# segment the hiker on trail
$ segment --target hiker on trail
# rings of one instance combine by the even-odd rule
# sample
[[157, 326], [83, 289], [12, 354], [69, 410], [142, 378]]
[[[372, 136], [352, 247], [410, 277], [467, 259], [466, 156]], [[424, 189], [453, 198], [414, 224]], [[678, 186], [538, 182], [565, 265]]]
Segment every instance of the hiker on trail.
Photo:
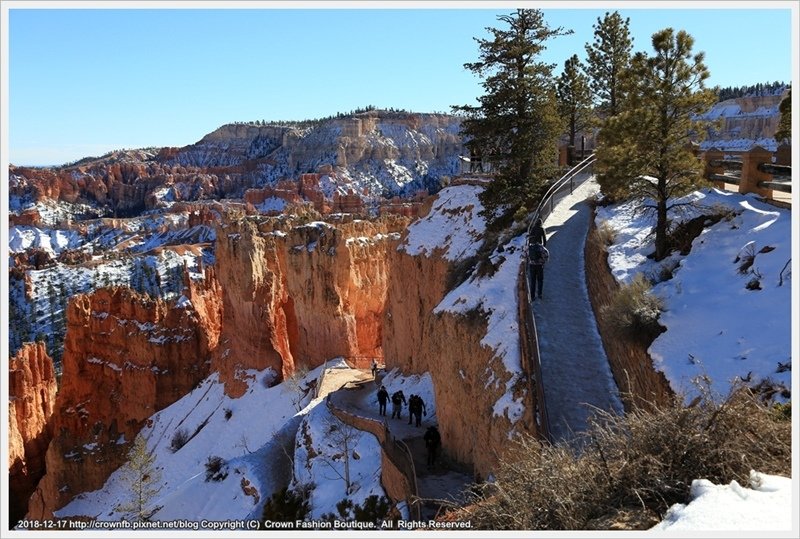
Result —
[[540, 243], [546, 247], [547, 240], [546, 233], [543, 226], [543, 222], [541, 218], [538, 218], [535, 223], [533, 228], [532, 228], [529, 240], [532, 243]]
[[401, 389], [392, 394], [391, 398], [393, 406], [392, 418], [401, 418], [402, 405], [406, 403], [406, 399]]
[[414, 417], [416, 417], [415, 425], [419, 427], [421, 423], [421, 418], [422, 414], [427, 415], [426, 408], [423, 399], [418, 395], [412, 395], [409, 401], [408, 407], [409, 407], [409, 424], [411, 424]]
[[429, 426], [424, 436], [424, 439], [427, 450], [427, 465], [429, 468], [434, 466], [439, 448], [441, 445], [441, 437], [437, 427], [435, 426]]
[[378, 366], [377, 362], [374, 358], [372, 359], [371, 368], [373, 378], [376, 378], [377, 370]]
[[379, 413], [382, 417], [386, 415], [386, 406], [389, 396], [388, 392], [383, 384], [377, 394], [379, 405]]
[[543, 272], [544, 266], [549, 258], [549, 251], [540, 243], [531, 243], [529, 246], [529, 251], [528, 255], [530, 268], [531, 301], [536, 299], [538, 289], [538, 298], [542, 300], [543, 280]]

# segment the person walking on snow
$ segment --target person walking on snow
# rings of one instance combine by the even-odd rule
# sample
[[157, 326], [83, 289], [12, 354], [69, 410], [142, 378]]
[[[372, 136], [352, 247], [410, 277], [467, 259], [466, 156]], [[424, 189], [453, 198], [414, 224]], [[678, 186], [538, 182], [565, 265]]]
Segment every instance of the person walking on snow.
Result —
[[389, 396], [388, 392], [383, 384], [377, 394], [379, 405], [379, 413], [382, 417], [386, 415], [386, 406]]
[[439, 448], [441, 445], [441, 437], [437, 427], [435, 425], [429, 427], [424, 435], [424, 439], [427, 450], [427, 465], [429, 469], [434, 466]]
[[415, 426], [420, 427], [422, 414], [427, 415], [425, 405], [423, 400], [420, 396], [416, 395], [412, 395], [409, 401], [409, 424], [411, 424], [413, 417], [417, 417], [416, 418]]
[[543, 244], [539, 243], [530, 243], [528, 254], [530, 269], [531, 302], [536, 298], [538, 289], [538, 298], [542, 300], [543, 280], [543, 272], [544, 266], [549, 258], [549, 252]]
[[533, 243], [540, 243], [546, 247], [547, 239], [545, 230], [543, 226], [543, 222], [541, 218], [538, 218], [535, 223], [530, 236], [529, 241]]
[[401, 415], [402, 405], [406, 403], [406, 399], [402, 391], [403, 390], [398, 390], [392, 395], [391, 399], [393, 406], [392, 418], [396, 417], [401, 419]]
[[372, 359], [371, 368], [373, 379], [377, 378], [376, 377], [378, 365], [376, 360], [374, 359]]

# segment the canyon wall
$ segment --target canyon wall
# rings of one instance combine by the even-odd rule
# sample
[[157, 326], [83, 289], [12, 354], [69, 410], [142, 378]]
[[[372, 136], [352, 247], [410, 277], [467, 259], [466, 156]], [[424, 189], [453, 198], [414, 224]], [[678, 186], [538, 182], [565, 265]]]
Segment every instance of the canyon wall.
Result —
[[9, 514], [11, 523], [15, 523], [25, 515], [27, 508], [27, 500], [45, 471], [45, 454], [52, 435], [52, 426], [51, 421], [56, 399], [57, 384], [53, 363], [46, 351], [44, 343], [25, 343], [9, 362], [9, 400], [8, 417], [9, 439]]
[[333, 357], [340, 356], [368, 366], [370, 358], [382, 358], [382, 320], [385, 305], [391, 254], [397, 247], [400, 231], [408, 223], [406, 218], [387, 216], [375, 222], [355, 221], [333, 225], [321, 222], [289, 227], [282, 219], [247, 218], [224, 224], [217, 231], [217, 264], [225, 315], [225, 320], [218, 353], [214, 357], [212, 370], [219, 372], [230, 396], [239, 396], [246, 386], [243, 382], [248, 370], [272, 368], [282, 377], [290, 376], [298, 368], [312, 368]]
[[[504, 392], [504, 383], [510, 378], [495, 350], [481, 343], [487, 329], [486, 320], [480, 311], [464, 316], [447, 312], [434, 314], [434, 310], [447, 292], [445, 283], [454, 266], [439, 256], [411, 255], [398, 251], [394, 258], [383, 327], [383, 346], [387, 370], [396, 367], [407, 374], [430, 372], [434, 386], [437, 415], [443, 450], [456, 461], [472, 466], [477, 476], [484, 478], [494, 469], [508, 444], [513, 425], [507, 417], [494, 415], [493, 405]], [[533, 435], [537, 434], [527, 408], [526, 415], [518, 423], [520, 430]], [[521, 383], [514, 392], [517, 396], [526, 389]], [[492, 383], [493, 378], [502, 383]]]
[[382, 321], [386, 303], [390, 258], [409, 219], [391, 215], [374, 222], [354, 220], [333, 225], [317, 222], [294, 226], [284, 218], [239, 217], [216, 224], [216, 265], [206, 268], [203, 280], [184, 277], [184, 297], [168, 302], [139, 294], [127, 288], [106, 288], [72, 298], [68, 307], [62, 385], [55, 402], [54, 437], [47, 453], [47, 472], [30, 500], [29, 515], [33, 518], [48, 518], [78, 493], [100, 488], [110, 473], [124, 461], [130, 444], [148, 417], [181, 397], [211, 372], [217, 372], [229, 397], [242, 396], [251, 370], [275, 369], [279, 379], [292, 375], [298, 367], [314, 367], [333, 357], [343, 356], [366, 368], [372, 358], [382, 358]]
[[141, 295], [127, 288], [102, 288], [90, 294], [78, 294], [68, 302], [67, 329], [62, 367], [62, 382], [56, 398], [53, 419], [53, 438], [46, 455], [46, 472], [29, 501], [29, 517], [39, 519], [52, 518], [53, 512], [79, 493], [100, 488], [111, 472], [124, 462], [130, 445], [147, 419], [157, 411], [176, 401], [209, 374], [210, 351], [217, 347], [221, 318], [220, 291], [212, 270], [207, 270], [205, 281], [187, 282], [186, 296], [176, 303]]

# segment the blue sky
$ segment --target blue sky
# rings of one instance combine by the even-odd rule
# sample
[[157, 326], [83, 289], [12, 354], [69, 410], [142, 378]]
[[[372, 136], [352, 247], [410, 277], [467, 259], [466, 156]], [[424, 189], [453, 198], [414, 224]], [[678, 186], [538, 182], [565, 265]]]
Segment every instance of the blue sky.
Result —
[[[388, 9], [25, 9], [12, 7], [8, 12], [9, 33], [2, 38], [8, 55], [8, 76], [2, 90], [8, 97], [8, 161], [15, 164], [43, 165], [60, 163], [121, 148], [189, 145], [220, 125], [234, 121], [320, 118], [366, 105], [401, 108], [420, 112], [449, 111], [452, 105], [472, 103], [482, 91], [477, 78], [462, 68], [464, 63], [476, 60], [478, 49], [473, 37], [485, 37], [485, 27], [497, 25], [496, 15], [510, 12], [512, 8], [464, 9], [453, 3], [453, 9]], [[788, 3], [772, 4], [780, 9], [721, 9], [731, 4], [705, 4], [705, 9], [666, 8], [654, 2], [649, 9], [618, 9], [623, 16], [630, 17], [635, 50], [650, 50], [650, 35], [665, 27], [684, 29], [695, 38], [695, 51], [704, 51], [711, 74], [709, 84], [725, 86], [792, 79], [792, 14]], [[586, 9], [552, 9], [540, 2], [548, 24], [574, 30], [575, 34], [551, 40], [543, 59], [561, 66], [572, 53], [585, 58], [584, 44], [593, 40], [593, 23], [606, 12], [603, 2], [594, 2]]]

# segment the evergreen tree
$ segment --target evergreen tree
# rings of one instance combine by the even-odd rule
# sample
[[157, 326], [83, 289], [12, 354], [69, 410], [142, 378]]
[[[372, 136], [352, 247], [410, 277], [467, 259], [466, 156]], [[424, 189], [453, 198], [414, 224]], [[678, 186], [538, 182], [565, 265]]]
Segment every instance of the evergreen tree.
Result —
[[[565, 62], [564, 69], [557, 82], [557, 92], [559, 113], [566, 122], [569, 138], [570, 151], [574, 151], [576, 135], [586, 127], [590, 118], [591, 106], [591, 97], [587, 78], [582, 72], [581, 63], [577, 55], [574, 55]], [[574, 156], [570, 154], [570, 163]]]
[[594, 27], [594, 43], [585, 45], [587, 56], [586, 73], [590, 80], [590, 85], [598, 110], [606, 117], [616, 115], [619, 111], [625, 95], [621, 87], [622, 77], [630, 62], [633, 42], [629, 29], [629, 18], [623, 19], [616, 11], [612, 13], [606, 12], [603, 19], [598, 18]]
[[508, 29], [488, 28], [492, 39], [476, 39], [479, 46], [479, 61], [463, 66], [483, 79], [484, 95], [478, 98], [479, 106], [464, 105], [452, 108], [465, 114], [462, 124], [462, 134], [470, 151], [480, 154], [493, 165], [497, 175], [481, 194], [485, 215], [492, 218], [499, 207], [512, 212], [521, 206], [532, 207], [543, 184], [556, 173], [556, 143], [563, 127], [557, 111], [552, 70], [555, 66], [538, 60], [547, 41], [554, 37], [571, 33], [561, 28], [549, 28], [540, 10], [518, 9], [515, 13], [498, 17], [499, 21], [507, 25]]
[[693, 38], [684, 31], [674, 32], [671, 27], [653, 34], [652, 41], [655, 53], [651, 58], [643, 53], [637, 53], [625, 78], [626, 87], [630, 90], [626, 108], [616, 116], [607, 120], [598, 137], [597, 162], [598, 180], [603, 192], [613, 197], [628, 196], [652, 200], [654, 205], [646, 206], [656, 211], [655, 259], [660, 260], [668, 254], [667, 234], [668, 230], [667, 211], [677, 205], [674, 199], [690, 192], [702, 184], [702, 165], [690, 146], [692, 136], [698, 138], [703, 131], [704, 122], [694, 119], [696, 115], [706, 111], [716, 100], [714, 92], [705, 88], [704, 82], [709, 76], [702, 52], [692, 56]]
[[128, 502], [122, 503], [114, 509], [118, 511], [132, 514], [138, 520], [146, 520], [149, 515], [148, 506], [153, 499], [161, 491], [161, 472], [154, 467], [155, 455], [147, 450], [147, 440], [140, 434], [136, 438], [128, 454], [128, 460], [126, 472], [122, 479], [129, 487], [130, 498]]
[[791, 87], [787, 94], [780, 104], [779, 109], [781, 115], [777, 132], [775, 133], [774, 137], [779, 144], [785, 139], [791, 140], [792, 129], [791, 122]]

